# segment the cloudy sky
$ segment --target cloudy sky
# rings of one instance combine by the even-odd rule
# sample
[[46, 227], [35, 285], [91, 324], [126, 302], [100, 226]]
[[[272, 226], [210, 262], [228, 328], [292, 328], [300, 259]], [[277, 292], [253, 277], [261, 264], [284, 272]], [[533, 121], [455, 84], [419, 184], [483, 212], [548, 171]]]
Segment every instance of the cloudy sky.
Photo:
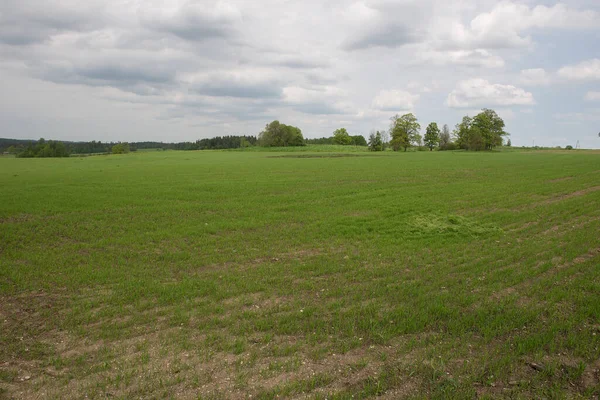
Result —
[[306, 137], [330, 136], [334, 128], [345, 127], [353, 134], [367, 135], [371, 129], [387, 129], [392, 114], [414, 112], [424, 128], [431, 120], [452, 127], [465, 115], [472, 115], [483, 107], [494, 108], [505, 121], [514, 145], [575, 145], [578, 139], [582, 147], [600, 148], [600, 1], [576, 0], [560, 3], [542, 1], [432, 0], [71, 0], [1, 0], [0, 5], [0, 137], [118, 141], [182, 141], [227, 134], [256, 134], [273, 119], [300, 127]]

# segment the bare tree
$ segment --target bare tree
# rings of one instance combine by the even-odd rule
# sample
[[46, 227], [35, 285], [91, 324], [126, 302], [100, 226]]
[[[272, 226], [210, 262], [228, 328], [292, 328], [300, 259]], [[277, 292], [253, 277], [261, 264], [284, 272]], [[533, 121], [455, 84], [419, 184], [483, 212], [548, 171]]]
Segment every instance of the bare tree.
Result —
[[450, 130], [447, 124], [444, 124], [444, 125], [441, 132], [439, 136], [439, 145], [441, 149], [446, 149], [451, 141], [451, 135]]

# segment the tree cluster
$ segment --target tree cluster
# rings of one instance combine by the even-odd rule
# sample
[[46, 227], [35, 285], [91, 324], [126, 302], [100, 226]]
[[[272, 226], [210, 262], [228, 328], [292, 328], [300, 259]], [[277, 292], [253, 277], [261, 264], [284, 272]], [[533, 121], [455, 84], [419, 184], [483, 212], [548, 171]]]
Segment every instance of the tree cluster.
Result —
[[497, 114], [494, 110], [488, 109], [483, 109], [481, 113], [472, 118], [468, 116], [463, 117], [462, 123], [458, 123], [454, 132], [456, 144], [460, 148], [477, 151], [482, 150], [490, 150], [497, 146], [502, 145], [504, 136], [509, 135], [504, 130], [505, 125], [503, 120]]
[[[139, 149], [176, 150], [198, 150], [221, 149], [231, 149], [254, 146], [258, 143], [256, 136], [219, 136], [217, 137], [200, 139], [194, 142], [186, 142], [168, 143], [148, 141], [142, 142], [129, 142], [129, 151], [133, 152]], [[120, 151], [119, 143], [95, 141], [81, 142], [57, 141], [57, 143], [62, 143], [70, 154], [84, 155], [85, 154], [106, 154], [113, 153], [113, 148], [117, 146], [116, 150]], [[28, 150], [33, 147], [33, 154], [36, 150], [37, 142], [32, 140], [10, 139], [4, 139], [0, 138], [0, 153], [6, 152], [17, 155], [21, 153], [27, 153], [23, 156], [31, 157], [32, 151]]]
[[321, 145], [331, 145], [335, 144], [334, 141], [333, 137], [323, 137], [321, 138], [306, 138], [305, 141], [306, 144]]
[[257, 145], [257, 140], [256, 136], [219, 136], [217, 137], [201, 139], [196, 142], [197, 146], [197, 149], [201, 150], [218, 149], [232, 149], [249, 147]]
[[258, 144], [263, 147], [276, 147], [299, 146], [304, 146], [305, 144], [301, 130], [296, 127], [283, 124], [276, 120], [266, 125], [265, 129], [258, 135]]
[[[461, 122], [456, 127], [452, 135], [447, 125], [440, 130], [437, 123], [433, 122], [428, 125], [424, 136], [420, 135], [421, 127], [415, 115], [411, 113], [390, 117], [391, 123], [388, 131], [391, 138], [390, 145], [394, 151], [405, 150], [416, 145], [421, 150], [428, 149], [432, 152], [436, 147], [440, 150], [453, 150], [457, 148], [476, 151], [483, 150], [490, 150], [503, 144], [503, 138], [509, 134], [504, 130], [505, 124], [495, 111], [490, 109], [484, 109], [474, 117], [465, 116]], [[384, 136], [387, 132], [378, 132], [371, 132], [369, 139], [369, 148], [373, 151], [381, 151], [385, 149], [386, 143]], [[510, 146], [510, 139], [506, 145]]]
[[367, 144], [365, 138], [361, 135], [350, 135], [345, 128], [338, 128], [333, 133], [332, 140], [333, 144], [343, 145], [347, 145], [366, 146]]
[[370, 151], [383, 151], [385, 148], [384, 134], [382, 132], [378, 131], [372, 131], [369, 136], [368, 145]]
[[64, 143], [59, 141], [47, 141], [42, 138], [36, 143], [30, 143], [20, 151], [13, 150], [16, 154], [17, 157], [24, 158], [28, 158], [65, 157], [70, 157], [70, 151]]
[[113, 145], [111, 150], [112, 154], [126, 154], [130, 152], [130, 147], [128, 143], [118, 143], [114, 145]]
[[305, 139], [305, 144], [344, 145], [367, 146], [367, 142], [363, 135], [350, 135], [345, 128], [339, 128], [341, 129], [336, 129], [331, 137], [326, 137], [310, 139]]

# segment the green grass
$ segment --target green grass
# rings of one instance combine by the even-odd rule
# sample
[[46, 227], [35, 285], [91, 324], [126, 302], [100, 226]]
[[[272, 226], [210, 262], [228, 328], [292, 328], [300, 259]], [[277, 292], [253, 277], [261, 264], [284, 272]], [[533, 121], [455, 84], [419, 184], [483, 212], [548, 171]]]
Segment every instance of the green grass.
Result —
[[591, 151], [358, 153], [347, 157], [332, 146], [308, 146], [299, 151], [144, 152], [121, 155], [59, 159], [0, 159], [0, 397], [95, 398], [291, 398], [367, 398], [384, 394], [392, 398], [588, 398], [600, 395], [600, 153]]

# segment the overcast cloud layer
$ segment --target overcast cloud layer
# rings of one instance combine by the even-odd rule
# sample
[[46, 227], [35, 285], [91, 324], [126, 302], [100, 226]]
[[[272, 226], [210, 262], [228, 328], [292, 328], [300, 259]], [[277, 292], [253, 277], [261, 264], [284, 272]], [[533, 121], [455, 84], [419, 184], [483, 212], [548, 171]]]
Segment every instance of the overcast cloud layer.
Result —
[[594, 0], [577, 0], [561, 3], [540, 1], [410, 0], [319, 1], [233, 0], [221, 1], [143, 0], [1, 0], [0, 11], [0, 137], [118, 141], [185, 141], [225, 134], [256, 134], [273, 118], [300, 127], [306, 137], [330, 136], [334, 128], [345, 127], [353, 134], [367, 135], [371, 129], [387, 129], [392, 114], [414, 112], [424, 128], [431, 120], [452, 127], [465, 115], [473, 115], [482, 107], [494, 108], [505, 120], [514, 145], [574, 145], [578, 140], [582, 147], [600, 148], [600, 3]]

